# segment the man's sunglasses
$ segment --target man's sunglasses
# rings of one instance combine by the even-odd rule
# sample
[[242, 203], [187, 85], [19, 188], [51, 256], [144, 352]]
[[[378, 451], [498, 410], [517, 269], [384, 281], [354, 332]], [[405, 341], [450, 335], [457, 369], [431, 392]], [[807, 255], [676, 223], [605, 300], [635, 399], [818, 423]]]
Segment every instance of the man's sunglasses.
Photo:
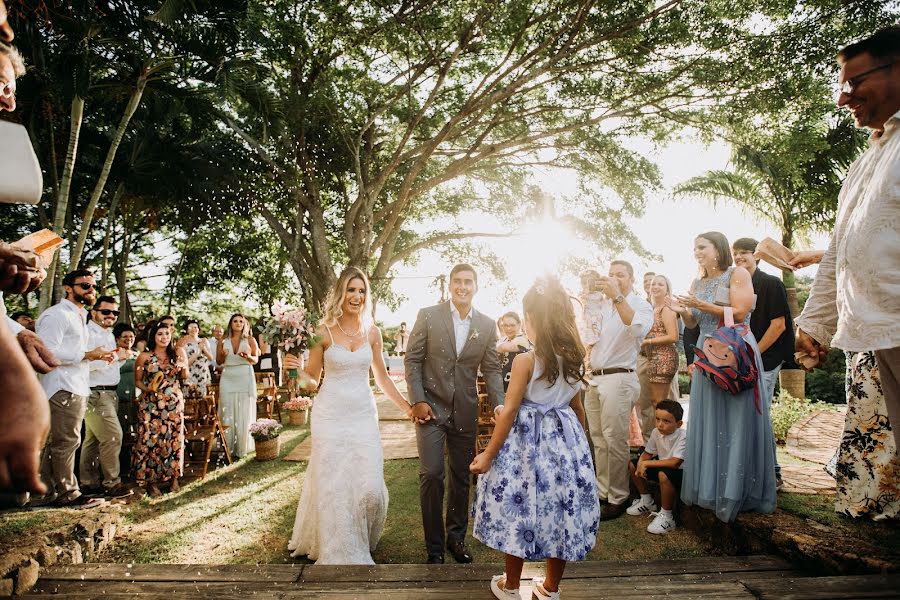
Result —
[[78, 287], [84, 290], [87, 290], [96, 289], [96, 285], [92, 283], [74, 283], [73, 285]]
[[96, 309], [99, 313], [105, 316], [119, 316], [120, 312], [118, 310], [106, 309]]

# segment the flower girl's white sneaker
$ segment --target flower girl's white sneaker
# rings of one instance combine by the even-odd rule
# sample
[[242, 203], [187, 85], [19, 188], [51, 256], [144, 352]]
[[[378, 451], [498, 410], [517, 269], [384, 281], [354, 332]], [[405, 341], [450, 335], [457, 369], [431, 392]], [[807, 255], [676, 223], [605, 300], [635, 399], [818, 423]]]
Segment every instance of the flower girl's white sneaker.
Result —
[[535, 577], [532, 579], [533, 585], [533, 595], [539, 600], [560, 600], [560, 591], [550, 592], [543, 587], [544, 577]]
[[648, 503], [643, 501], [642, 497], [638, 497], [626, 511], [628, 515], [635, 516], [647, 515], [658, 510], [656, 505], [652, 500]]
[[493, 576], [490, 584], [491, 590], [496, 598], [499, 600], [514, 599], [518, 600], [520, 598], [519, 589], [510, 590], [505, 588], [506, 576], [505, 574]]
[[647, 530], [649, 533], [659, 535], [667, 534], [672, 530], [676, 528], [676, 524], [672, 516], [659, 511], [658, 513], [653, 513], [654, 517], [653, 521], [648, 525]]

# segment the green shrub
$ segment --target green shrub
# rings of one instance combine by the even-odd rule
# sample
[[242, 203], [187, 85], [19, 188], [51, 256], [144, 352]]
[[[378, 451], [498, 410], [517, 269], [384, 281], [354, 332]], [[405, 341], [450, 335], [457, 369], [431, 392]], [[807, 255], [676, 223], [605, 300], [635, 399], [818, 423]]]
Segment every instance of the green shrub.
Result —
[[846, 359], [843, 350], [831, 349], [822, 368], [817, 369], [811, 373], [806, 374], [806, 396], [831, 404], [846, 404], [845, 378], [846, 374]]
[[681, 373], [677, 373], [678, 381], [679, 394], [683, 396], [690, 394], [691, 381], [687, 374]]
[[781, 390], [773, 401], [770, 413], [776, 442], [784, 444], [788, 432], [793, 425], [802, 419], [816, 412], [827, 410], [835, 410], [834, 406], [823, 402], [813, 401], [806, 399], [799, 399], [792, 396], [784, 390]]

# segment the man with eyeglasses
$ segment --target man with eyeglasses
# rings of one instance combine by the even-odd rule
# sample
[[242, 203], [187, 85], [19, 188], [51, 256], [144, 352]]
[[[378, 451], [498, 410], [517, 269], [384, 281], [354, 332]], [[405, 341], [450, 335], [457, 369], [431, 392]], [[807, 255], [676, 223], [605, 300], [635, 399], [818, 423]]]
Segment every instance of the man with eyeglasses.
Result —
[[853, 352], [875, 351], [886, 405], [896, 442], [900, 447], [900, 236], [897, 231], [900, 220], [900, 59], [900, 26], [895, 25], [878, 31], [870, 37], [846, 47], [837, 55], [840, 66], [838, 104], [851, 112], [858, 127], [871, 129], [870, 146], [850, 167], [838, 198], [838, 213], [829, 247], [823, 256], [808, 300], [797, 322], [796, 351], [808, 354], [815, 363], [811, 368], [823, 365], [829, 345]]
[[119, 315], [118, 304], [112, 296], [99, 296], [91, 312], [91, 320], [88, 324], [88, 347], [101, 347], [114, 353], [114, 361], [95, 360], [90, 363], [89, 370], [90, 394], [84, 419], [85, 435], [81, 450], [79, 470], [81, 488], [84, 493], [90, 495], [102, 494], [110, 498], [122, 498], [132, 494], [131, 489], [122, 483], [120, 476], [120, 455], [124, 433], [118, 415], [118, 390], [121, 364], [128, 353], [118, 348], [112, 329]]
[[32, 501], [33, 506], [52, 503], [57, 507], [76, 508], [91, 508], [103, 504], [103, 499], [89, 498], [82, 494], [75, 476], [75, 455], [81, 441], [81, 429], [91, 392], [89, 377], [91, 361], [104, 361], [110, 364], [115, 358], [114, 353], [101, 346], [90, 349], [86, 307], [95, 304], [95, 284], [92, 272], [81, 269], [67, 273], [62, 282], [66, 297], [40, 315], [36, 325], [37, 332], [61, 365], [43, 377], [42, 384], [50, 404], [50, 438], [44, 450], [41, 467], [41, 476], [50, 489], [45, 497]]

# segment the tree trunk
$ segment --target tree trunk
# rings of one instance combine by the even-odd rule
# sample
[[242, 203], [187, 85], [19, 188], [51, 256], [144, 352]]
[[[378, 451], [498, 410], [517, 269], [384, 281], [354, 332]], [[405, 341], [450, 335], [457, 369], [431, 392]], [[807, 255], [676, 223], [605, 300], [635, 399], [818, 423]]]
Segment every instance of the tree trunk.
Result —
[[[70, 116], [70, 137], [56, 204], [53, 215], [52, 230], [61, 237], [65, 238], [64, 226], [68, 207], [68, 203], [78, 146], [79, 137], [83, 119], [84, 99], [76, 93], [72, 100]], [[44, 282], [41, 288], [41, 295], [39, 308], [41, 312], [51, 305], [56, 284], [57, 272], [60, 266], [60, 252], [57, 252], [48, 274], [48, 281]]]
[[101, 171], [85, 211], [76, 244], [70, 258], [70, 267], [77, 268], [81, 260], [87, 237], [89, 233], [94, 212], [104, 189], [119, 146], [123, 138], [131, 119], [140, 103], [146, 84], [145, 74], [142, 72], [138, 78], [136, 87], [131, 96], [114, 135], [109, 148]]
[[108, 276], [108, 258], [110, 238], [113, 232], [116, 211], [120, 200], [124, 192], [124, 184], [120, 183], [117, 188], [112, 200], [107, 218], [106, 230], [103, 243], [102, 255], [100, 288], [101, 292], [105, 290], [107, 286]]
[[[800, 312], [797, 295], [795, 275], [793, 271], [783, 270], [782, 275], [783, 283], [786, 289], [788, 299], [788, 303], [792, 318], [796, 319]], [[782, 231], [782, 238], [781, 243], [788, 248], [792, 248], [794, 233], [792, 228], [784, 227]]]
[[166, 314], [171, 314], [175, 291], [176, 289], [178, 280], [182, 271], [188, 248], [190, 242], [195, 228], [191, 227], [191, 232], [185, 240], [182, 246], [181, 256], [177, 267], [172, 279], [168, 286], [169, 290]]

